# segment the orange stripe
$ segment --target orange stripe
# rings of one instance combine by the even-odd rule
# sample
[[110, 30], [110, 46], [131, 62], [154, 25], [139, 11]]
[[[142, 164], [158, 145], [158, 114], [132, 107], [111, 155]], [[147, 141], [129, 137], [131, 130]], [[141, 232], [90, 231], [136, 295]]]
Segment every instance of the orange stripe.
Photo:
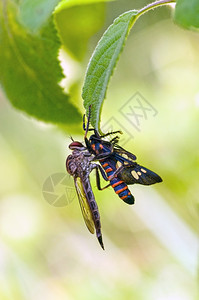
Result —
[[100, 149], [103, 149], [103, 145], [101, 143], [99, 146]]
[[128, 195], [131, 195], [131, 192], [129, 192]]
[[118, 194], [124, 191], [125, 190], [129, 189], [128, 188], [126, 185], [125, 187], [117, 191], [116, 190], [116, 194]]
[[122, 183], [124, 182], [122, 181], [118, 181], [120, 182], [117, 182], [113, 184], [112, 185], [113, 188], [121, 184]]
[[92, 144], [91, 146], [94, 151], [95, 149], [95, 144]]
[[104, 171], [107, 173], [111, 171], [113, 171], [113, 169], [109, 167], [109, 168]]
[[122, 200], [128, 197], [129, 196], [125, 195], [119, 198], [123, 199]]
[[102, 164], [103, 167], [107, 167], [108, 165], [108, 163], [106, 163]]

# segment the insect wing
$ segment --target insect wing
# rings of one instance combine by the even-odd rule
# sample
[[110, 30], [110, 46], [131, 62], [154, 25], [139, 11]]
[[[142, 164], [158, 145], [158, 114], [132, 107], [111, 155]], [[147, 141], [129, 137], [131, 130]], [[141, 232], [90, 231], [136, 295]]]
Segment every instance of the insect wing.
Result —
[[127, 151], [118, 145], [117, 144], [114, 148], [114, 154], [116, 158], [120, 161], [124, 162], [128, 163], [127, 162], [131, 163], [131, 162], [136, 160], [136, 156], [134, 154]]
[[79, 201], [83, 217], [87, 227], [89, 231], [90, 231], [93, 235], [95, 231], [95, 227], [91, 211], [89, 204], [87, 200], [87, 197], [84, 191], [83, 185], [81, 180], [80, 177], [76, 177], [78, 178], [75, 178], [75, 185]]
[[122, 179], [124, 179], [127, 184], [133, 184], [135, 183], [145, 185], [151, 185], [160, 182], [162, 182], [162, 178], [159, 175], [152, 171], [138, 164], [134, 165], [136, 166], [129, 166], [125, 167], [121, 174]]

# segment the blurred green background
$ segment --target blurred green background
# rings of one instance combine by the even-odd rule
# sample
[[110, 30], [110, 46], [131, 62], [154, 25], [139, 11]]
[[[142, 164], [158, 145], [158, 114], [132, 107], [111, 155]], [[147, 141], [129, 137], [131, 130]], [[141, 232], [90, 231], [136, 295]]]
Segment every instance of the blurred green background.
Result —
[[[111, 82], [102, 112], [102, 124], [108, 123], [118, 131], [119, 123], [125, 128], [122, 139], [127, 139], [125, 148], [137, 155], [139, 163], [157, 172], [163, 179], [163, 183], [151, 187], [137, 186], [130, 187], [136, 201], [135, 206], [129, 206], [121, 201], [111, 188], [101, 192], [97, 191], [94, 172], [91, 176], [92, 185], [100, 211], [105, 251], [102, 251], [95, 237], [90, 234], [84, 224], [77, 198], [68, 205], [57, 207], [48, 203], [42, 195], [43, 184], [48, 177], [57, 173], [65, 173], [65, 159], [70, 152], [68, 148], [71, 133], [75, 140], [83, 141], [83, 129], [79, 135], [52, 125], [47, 125], [29, 117], [14, 109], [6, 100], [5, 94], [0, 93], [0, 187], [0, 234], [0, 299], [7, 300], [36, 299], [61, 300], [82, 299], [186, 300], [198, 299], [198, 253], [199, 131], [198, 127], [199, 113], [199, 59], [199, 37], [197, 33], [183, 30], [173, 24], [171, 17], [172, 9], [163, 7], [149, 13], [138, 20], [130, 35]], [[89, 41], [86, 55], [80, 60], [71, 54], [62, 51], [60, 55], [67, 77], [64, 83], [78, 101], [78, 105], [84, 113], [80, 94], [87, 63], [99, 37], [116, 16], [125, 11], [147, 5], [146, 1], [123, 1], [109, 2], [104, 9], [104, 25]], [[143, 96], [158, 113], [154, 116], [149, 112], [146, 119], [143, 118], [138, 132], [119, 110], [137, 91]], [[72, 185], [68, 174], [65, 179]]]

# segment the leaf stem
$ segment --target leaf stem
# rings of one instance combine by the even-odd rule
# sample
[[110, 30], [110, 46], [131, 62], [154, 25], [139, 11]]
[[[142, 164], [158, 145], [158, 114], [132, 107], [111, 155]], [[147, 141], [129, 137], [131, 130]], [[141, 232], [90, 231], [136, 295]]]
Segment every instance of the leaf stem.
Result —
[[173, 0], [159, 0], [161, 1], [156, 1], [152, 3], [149, 4], [138, 11], [137, 17], [138, 17], [146, 12], [159, 6], [167, 5], [171, 3], [175, 3], [177, 1]]

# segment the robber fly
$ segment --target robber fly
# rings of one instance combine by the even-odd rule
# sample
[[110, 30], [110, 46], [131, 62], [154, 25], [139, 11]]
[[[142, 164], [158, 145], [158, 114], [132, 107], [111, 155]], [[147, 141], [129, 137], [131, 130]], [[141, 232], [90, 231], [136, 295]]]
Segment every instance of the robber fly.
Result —
[[[95, 156], [95, 160], [98, 160], [105, 171], [109, 180], [111, 185], [118, 196], [125, 202], [129, 204], [134, 204], [134, 197], [129, 190], [127, 185], [133, 184], [150, 185], [160, 182], [163, 182], [160, 176], [154, 172], [140, 165], [136, 161], [136, 156], [122, 148], [122, 147], [118, 145], [119, 138], [118, 136], [114, 137], [110, 142], [103, 139], [106, 137], [117, 133], [121, 133], [121, 131], [117, 131], [109, 133], [102, 135], [100, 135], [96, 129], [90, 129], [89, 127], [91, 112], [91, 107], [89, 107], [89, 113], [88, 118], [87, 125], [85, 125], [85, 115], [83, 121], [83, 127], [85, 131], [85, 143], [89, 152]], [[94, 131], [94, 134], [91, 135], [89, 139], [87, 137], [88, 131]]]
[[100, 216], [90, 182], [89, 175], [94, 168], [96, 171], [96, 178], [97, 186], [101, 191], [100, 180], [99, 170], [105, 180], [107, 180], [107, 176], [101, 166], [95, 163], [92, 163], [94, 157], [81, 142], [73, 141], [69, 146], [70, 149], [74, 151], [69, 155], [66, 160], [66, 168], [68, 173], [73, 176], [76, 190], [84, 220], [89, 231], [94, 234], [96, 230], [96, 235], [101, 246], [104, 249], [101, 230]]

